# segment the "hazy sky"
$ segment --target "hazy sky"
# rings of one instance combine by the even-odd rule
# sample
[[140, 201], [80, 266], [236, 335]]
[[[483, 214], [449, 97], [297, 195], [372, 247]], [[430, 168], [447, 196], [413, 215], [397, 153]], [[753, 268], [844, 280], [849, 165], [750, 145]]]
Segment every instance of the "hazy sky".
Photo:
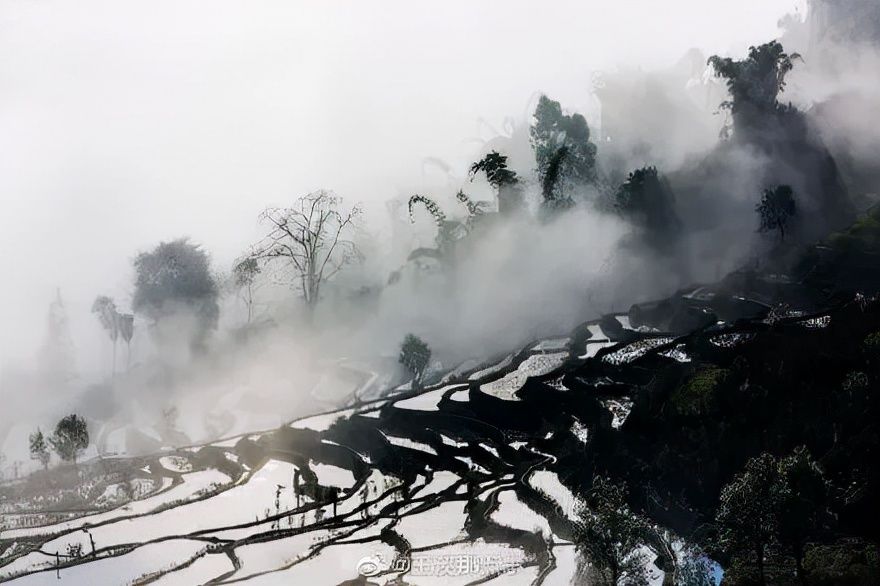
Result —
[[353, 200], [374, 200], [397, 195], [419, 177], [421, 158], [433, 155], [462, 166], [474, 152], [480, 117], [499, 127], [504, 116], [520, 116], [534, 92], [545, 91], [570, 108], [590, 111], [596, 107], [589, 93], [591, 72], [624, 64], [652, 68], [670, 65], [692, 46], [707, 52], [742, 53], [746, 47], [777, 36], [777, 19], [803, 3], [797, 0], [629, 0], [566, 2], [262, 1], [95, 1], [3, 0], [0, 4], [0, 321], [0, 367], [31, 352], [44, 333], [46, 305], [60, 286], [75, 322], [93, 319], [86, 312], [96, 293], [116, 295], [126, 310], [133, 254], [161, 240], [186, 235], [205, 245], [222, 268], [256, 236], [255, 215], [268, 203], [282, 204], [309, 190], [326, 186]]

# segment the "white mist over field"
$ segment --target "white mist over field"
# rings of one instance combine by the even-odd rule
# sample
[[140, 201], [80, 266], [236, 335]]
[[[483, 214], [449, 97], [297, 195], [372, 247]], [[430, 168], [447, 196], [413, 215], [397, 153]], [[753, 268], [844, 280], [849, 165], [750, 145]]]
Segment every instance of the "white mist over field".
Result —
[[[156, 2], [145, 5], [123, 2], [5, 2], [0, 9], [0, 198], [0, 260], [5, 276], [0, 294], [0, 356], [6, 361], [26, 359], [41, 341], [47, 306], [59, 286], [77, 327], [99, 290], [124, 298], [130, 294], [130, 258], [159, 241], [187, 235], [210, 251], [217, 265], [225, 269], [256, 236], [256, 216], [266, 204], [284, 204], [320, 186], [356, 201], [379, 202], [418, 186], [424, 157], [439, 157], [463, 172], [480, 146], [470, 139], [493, 137], [480, 120], [500, 129], [505, 116], [521, 118], [534, 93], [545, 92], [598, 123], [598, 105], [591, 91], [592, 72], [627, 64], [647, 69], [671, 65], [690, 47], [733, 55], [778, 34], [777, 19], [794, 8], [794, 0], [630, 2], [561, 2], [538, 5], [526, 2], [447, 2], [429, 7], [406, 2], [215, 2], [209, 11], [199, 2]], [[85, 367], [95, 367], [87, 352], [81, 355]]]
[[[537, 94], [544, 93], [586, 117], [598, 142], [604, 110], [594, 89], [601, 86], [602, 73], [666, 76], [691, 48], [700, 51], [699, 71], [710, 54], [742, 56], [748, 47], [780, 36], [779, 18], [805, 8], [797, 0], [556, 2], [444, 2], [430, 6], [409, 2], [223, 2], [5, 2], [0, 7], [0, 322], [0, 390], [6, 406], [0, 412], [0, 440], [16, 418], [47, 425], [79, 399], [42, 393], [36, 401], [25, 401], [27, 373], [39, 369], [49, 305], [60, 291], [69, 321], [79, 386], [103, 382], [112, 348], [90, 308], [97, 294], [112, 295], [122, 311], [130, 311], [134, 257], [161, 242], [187, 236], [209, 253], [213, 269], [221, 276], [263, 234], [256, 217], [268, 205], [290, 205], [299, 196], [323, 187], [364, 208], [366, 263], [350, 278], [380, 288], [403, 262], [409, 247], [426, 246], [432, 240], [431, 223], [421, 216], [393, 224], [386, 203], [425, 191], [455, 216], [454, 192], [465, 185], [475, 197], [490, 198], [489, 185], [467, 182], [467, 167], [492, 145], [502, 144], [519, 174], [532, 172], [527, 131]], [[567, 330], [578, 319], [620, 309], [641, 290], [667, 290], [679, 284], [617, 257], [622, 274], [608, 275], [608, 265], [625, 230], [614, 218], [578, 212], [552, 228], [513, 224], [497, 230], [459, 268], [451, 295], [430, 284], [381, 296], [369, 319], [356, 315], [348, 332], [342, 308], [324, 307], [326, 329], [305, 338], [294, 324], [239, 352], [221, 333], [240, 318], [234, 297], [223, 301], [215, 350], [187, 380], [172, 384], [198, 389], [200, 401], [218, 384], [248, 387], [223, 407], [233, 410], [248, 397], [285, 397], [286, 409], [305, 408], [318, 362], [369, 349], [387, 356], [407, 331], [425, 332], [450, 358], [463, 359], [473, 347], [495, 353], [537, 335]], [[680, 166], [696, 144], [712, 143], [720, 123], [713, 113], [724, 93], [721, 81], [706, 79], [698, 116], [656, 145], [660, 161]], [[153, 404], [155, 412], [170, 404], [162, 377], [149, 370], [116, 386], [115, 418], [143, 418], [140, 405], [117, 400], [120, 394]], [[275, 284], [263, 293], [278, 306], [273, 318], [297, 313], [295, 295]], [[134, 359], [146, 360], [154, 350], [140, 320]], [[186, 419], [186, 402], [180, 399], [180, 420]], [[603, 290], [591, 292], [602, 276]], [[253, 425], [275, 423], [270, 416]]]

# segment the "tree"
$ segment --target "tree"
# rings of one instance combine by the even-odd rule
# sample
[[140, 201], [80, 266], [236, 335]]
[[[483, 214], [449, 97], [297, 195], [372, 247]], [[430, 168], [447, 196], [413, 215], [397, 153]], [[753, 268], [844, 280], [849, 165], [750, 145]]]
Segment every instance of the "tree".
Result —
[[675, 211], [675, 198], [667, 181], [658, 174], [656, 167], [646, 166], [629, 173], [628, 178], [615, 192], [613, 205], [620, 214], [645, 230], [649, 243], [658, 248], [665, 248], [674, 240], [682, 224]]
[[507, 168], [507, 161], [508, 157], [493, 150], [478, 161], [472, 164], [469, 170], [471, 181], [479, 173], [484, 173], [490, 185], [495, 189], [498, 200], [498, 213], [506, 214], [514, 212], [522, 208], [523, 202], [523, 195], [519, 185], [520, 180], [516, 172]]
[[456, 195], [456, 199], [461, 203], [465, 205], [468, 211], [468, 217], [466, 222], [466, 226], [469, 230], [472, 225], [474, 218], [481, 216], [486, 213], [486, 202], [480, 201], [473, 201], [463, 190], [459, 190]]
[[777, 467], [778, 476], [775, 500], [779, 542], [787, 548], [795, 561], [797, 575], [803, 585], [807, 583], [803, 564], [807, 541], [819, 527], [827, 512], [828, 487], [822, 472], [805, 447], [797, 447], [792, 454], [781, 459]]
[[767, 549], [777, 531], [776, 505], [774, 501], [776, 494], [777, 460], [771, 455], [765, 453], [748, 461], [743, 472], [735, 476], [733, 480], [722, 489], [719, 506], [716, 515], [716, 521], [721, 531], [721, 544], [735, 552], [750, 552], [754, 554], [761, 584], [765, 583], [764, 563]]
[[157, 323], [163, 319], [183, 313], [196, 317], [196, 329], [190, 342], [194, 350], [202, 349], [210, 331], [216, 328], [219, 315], [218, 288], [210, 270], [208, 255], [197, 245], [190, 243], [186, 237], [168, 242], [162, 242], [153, 251], [139, 253], [134, 262], [136, 277], [132, 306], [135, 312], [143, 314]]
[[797, 577], [802, 583], [806, 583], [803, 561], [807, 542], [820, 527], [827, 514], [828, 488], [822, 472], [805, 447], [799, 447], [791, 454], [779, 460], [766, 452], [748, 461], [743, 472], [738, 475], [722, 490], [719, 508], [715, 518], [721, 530], [722, 543], [736, 553], [751, 551], [755, 556], [760, 579], [764, 583], [764, 561], [767, 549], [772, 545], [783, 545], [794, 560]]
[[478, 161], [472, 164], [469, 170], [469, 175], [472, 179], [480, 172], [485, 173], [488, 182], [496, 189], [504, 185], [513, 185], [519, 182], [516, 172], [511, 170], [507, 166], [507, 161], [508, 157], [493, 150], [491, 151]]
[[632, 586], [647, 584], [644, 566], [645, 558], [637, 553], [637, 548], [644, 543], [647, 531], [647, 524], [630, 510], [626, 502], [626, 488], [621, 484], [616, 484], [607, 478], [596, 476], [584, 502], [579, 505], [575, 537], [577, 550], [582, 559], [582, 567], [587, 566], [592, 572], [593, 581], [608, 586], [623, 584]]
[[541, 182], [543, 202], [545, 209], [565, 209], [574, 206], [573, 199], [564, 192], [563, 177], [563, 165], [569, 154], [570, 150], [567, 146], [562, 145], [555, 151], [549, 159], [544, 170], [541, 178]]
[[[596, 146], [590, 140], [590, 130], [585, 118], [577, 113], [569, 115], [563, 114], [560, 103], [542, 95], [534, 112], [534, 122], [530, 129], [530, 141], [535, 154], [538, 173], [541, 184], [545, 185], [545, 177], [553, 160], [557, 159], [556, 179], [552, 183], [558, 189], [562, 189], [564, 182], [569, 182], [576, 186], [582, 186], [594, 183], [597, 179], [596, 166]], [[567, 149], [562, 153], [558, 150], [563, 146]]]
[[414, 194], [408, 199], [408, 209], [411, 222], [415, 222], [414, 208], [418, 204], [422, 204], [431, 216], [437, 228], [437, 233], [435, 239], [436, 248], [441, 257], [451, 249], [454, 243], [467, 235], [471, 227], [474, 218], [486, 212], [479, 202], [473, 202], [463, 191], [459, 191], [456, 197], [458, 201], [464, 204], [468, 210], [468, 216], [467, 221], [463, 223], [455, 220], [449, 220], [438, 204], [432, 199], [424, 195]]
[[44, 436], [39, 427], [36, 432], [29, 435], [29, 450], [32, 459], [40, 462], [44, 469], [47, 469], [50, 459], [50, 453]]
[[789, 55], [777, 40], [762, 45], [750, 47], [748, 57], [744, 60], [739, 61], [714, 55], [707, 60], [718, 76], [724, 77], [731, 99], [720, 104], [721, 109], [729, 110], [734, 118], [735, 130], [747, 130], [759, 127], [763, 118], [777, 113], [781, 108], [777, 100], [779, 93], [785, 88], [785, 77], [793, 68], [793, 61], [801, 57], [796, 53]]
[[418, 204], [422, 204], [429, 213], [437, 228], [436, 245], [439, 250], [445, 250], [454, 240], [452, 228], [456, 223], [448, 221], [446, 215], [435, 201], [429, 197], [418, 194], [413, 194], [408, 201], [408, 212], [410, 217], [410, 221], [414, 224], [415, 220], [414, 208]]
[[254, 297], [257, 287], [257, 280], [261, 272], [261, 267], [257, 259], [251, 256], [248, 256], [235, 263], [232, 271], [233, 283], [237, 290], [239, 296], [245, 304], [247, 312], [247, 322], [249, 325], [253, 317]]
[[780, 93], [786, 87], [785, 78], [800, 57], [797, 53], [788, 54], [779, 42], [774, 41], [750, 49], [746, 58], [739, 60], [714, 56], [708, 60], [718, 75], [725, 79], [730, 96], [720, 107], [731, 112], [733, 121], [733, 143], [760, 150], [763, 161], [760, 165], [768, 183], [794, 183], [800, 200], [815, 212], [810, 222], [803, 225], [804, 235], [811, 239], [824, 237], [829, 232], [839, 230], [851, 223], [856, 213], [836, 160], [820, 137], [815, 136], [808, 118], [790, 103], [779, 103]]
[[130, 343], [133, 336], [133, 315], [119, 313], [114, 301], [109, 296], [98, 295], [93, 303], [91, 311], [95, 314], [110, 338], [113, 344], [113, 352], [111, 373], [115, 375], [116, 365], [116, 347], [118, 338], [121, 336], [127, 347], [127, 367], [130, 362]]
[[75, 414], [71, 414], [61, 419], [57, 424], [54, 433], [49, 439], [49, 443], [61, 459], [65, 461], [69, 461], [75, 464], [79, 454], [88, 447], [90, 441], [86, 421], [81, 417]]
[[117, 314], [117, 320], [120, 334], [126, 344], [127, 349], [126, 366], [129, 367], [131, 358], [131, 346], [130, 344], [133, 337], [134, 327], [134, 318], [133, 314], [124, 313], [126, 314]]
[[109, 296], [99, 295], [93, 303], [91, 310], [97, 317], [102, 326], [107, 333], [111, 340], [113, 345], [113, 350], [111, 374], [115, 374], [116, 364], [116, 350], [117, 342], [120, 332], [119, 314], [114, 301]]
[[779, 231], [780, 241], [784, 241], [786, 228], [797, 212], [796, 204], [792, 188], [787, 185], [780, 185], [774, 188], [764, 190], [760, 202], [754, 207], [760, 218], [759, 232]]
[[358, 205], [347, 211], [342, 211], [342, 199], [325, 190], [319, 190], [299, 198], [292, 208], [267, 208], [260, 216], [260, 221], [269, 226], [270, 231], [254, 248], [252, 257], [266, 262], [281, 263], [293, 271], [295, 281], [311, 314], [319, 302], [321, 288], [345, 267], [361, 258], [360, 251], [350, 237], [361, 211]]
[[715, 586], [716, 582], [713, 576], [713, 569], [709, 559], [701, 552], [690, 549], [684, 549], [678, 553], [677, 567], [675, 569], [674, 582], [675, 586]]
[[399, 362], [412, 374], [413, 378], [412, 389], [416, 390], [420, 388], [423, 375], [429, 363], [431, 355], [430, 347], [420, 338], [412, 334], [407, 334], [404, 339], [400, 349]]
[[40, 354], [40, 360], [43, 372], [51, 384], [62, 386], [69, 384], [75, 377], [75, 349], [71, 335], [66, 311], [59, 289], [56, 293], [56, 299], [50, 304], [48, 318], [48, 325], [45, 339]]
[[439, 229], [442, 229], [443, 225], [447, 220], [446, 215], [435, 201], [429, 197], [418, 194], [413, 194], [408, 201], [408, 211], [411, 221], [414, 221], [414, 206], [419, 203], [423, 204]]

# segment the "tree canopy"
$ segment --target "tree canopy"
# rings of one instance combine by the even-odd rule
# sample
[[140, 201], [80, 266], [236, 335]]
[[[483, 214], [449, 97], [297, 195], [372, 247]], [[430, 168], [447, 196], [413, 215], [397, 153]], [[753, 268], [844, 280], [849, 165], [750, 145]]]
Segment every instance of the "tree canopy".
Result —
[[262, 271], [259, 261], [252, 256], [246, 256], [235, 263], [232, 270], [232, 276], [233, 284], [239, 296], [246, 306], [246, 320], [249, 324], [253, 317], [253, 312], [255, 300], [254, 296], [258, 285], [257, 281]]
[[745, 469], [723, 488], [716, 516], [722, 544], [736, 555], [746, 555], [750, 552], [757, 567], [761, 584], [765, 579], [765, 559], [771, 547], [784, 546], [792, 556], [799, 578], [803, 579], [803, 563], [806, 543], [819, 527], [823, 519], [828, 488], [821, 471], [806, 449], [801, 447], [779, 460], [767, 452], [746, 462]]
[[75, 414], [71, 414], [61, 419], [57, 424], [53, 435], [49, 438], [49, 442], [54, 450], [62, 460], [76, 463], [77, 458], [88, 446], [90, 441], [89, 434], [86, 422], [83, 418]]
[[29, 436], [29, 450], [31, 459], [41, 462], [39, 463], [45, 468], [47, 468], [50, 460], [50, 454], [46, 440], [42, 432], [39, 428]]
[[110, 297], [103, 295], [99, 295], [93, 303], [91, 310], [97, 317], [102, 327], [107, 333], [111, 340], [115, 343], [119, 336], [118, 313], [115, 303]]
[[[535, 156], [538, 174], [542, 186], [546, 185], [545, 177], [551, 170], [555, 176], [549, 184], [554, 189], [563, 190], [566, 182], [577, 188], [594, 183], [597, 177], [596, 164], [596, 145], [590, 141], [590, 130], [585, 118], [580, 113], [568, 114], [563, 113], [560, 103], [542, 95], [535, 110], [533, 123], [530, 129], [530, 140]], [[550, 168], [555, 159], [556, 170]], [[565, 151], [560, 154], [560, 147], [565, 147]], [[549, 196], [545, 192], [544, 197], [546, 202]], [[554, 199], [562, 199], [561, 195]]]
[[570, 151], [569, 146], [563, 145], [558, 147], [549, 159], [545, 167], [541, 176], [541, 185], [543, 201], [543, 206], [547, 209], [563, 209], [572, 206], [574, 202], [570, 196], [564, 192], [563, 176], [564, 172], [563, 166], [569, 155]]
[[478, 161], [473, 163], [469, 170], [469, 176], [472, 178], [477, 174], [481, 172], [485, 173], [487, 179], [492, 186], [497, 188], [503, 185], [510, 185], [518, 183], [519, 179], [515, 171], [509, 169], [507, 165], [507, 156], [503, 155], [496, 151], [491, 151]]
[[113, 356], [111, 373], [115, 375], [116, 365], [116, 347], [118, 339], [121, 335], [126, 343], [129, 343], [133, 334], [133, 316], [122, 314], [118, 312], [115, 302], [110, 297], [103, 295], [99, 295], [93, 303], [91, 311], [96, 315], [102, 327], [107, 333], [113, 345]]
[[585, 582], [613, 586], [624, 584], [634, 586], [647, 584], [644, 567], [644, 557], [636, 552], [637, 548], [645, 543], [648, 528], [644, 521], [632, 512], [626, 502], [626, 490], [624, 485], [615, 483], [605, 477], [597, 476], [578, 510], [578, 520], [576, 524], [575, 543], [583, 561], [580, 573]]
[[488, 153], [481, 159], [470, 166], [469, 173], [471, 180], [480, 172], [484, 173], [489, 183], [495, 188], [498, 199], [498, 212], [504, 214], [515, 212], [523, 207], [523, 196], [520, 186], [520, 179], [515, 171], [508, 168], [507, 163], [508, 157], [493, 150]]
[[780, 185], [773, 188], [765, 189], [759, 202], [755, 208], [759, 216], [759, 232], [777, 231], [781, 242], [785, 240], [786, 229], [797, 212], [797, 207], [792, 188], [787, 185]]
[[218, 288], [210, 270], [209, 259], [205, 251], [185, 238], [162, 243], [151, 251], [139, 253], [134, 262], [136, 276], [132, 306], [135, 312], [143, 314], [156, 322], [184, 310], [190, 312], [197, 318], [198, 328], [193, 341], [194, 347], [201, 347], [209, 331], [216, 328], [219, 315]]
[[659, 175], [656, 167], [646, 166], [630, 173], [627, 179], [615, 192], [613, 205], [621, 215], [645, 230], [648, 241], [654, 247], [664, 249], [675, 239], [681, 226], [681, 222], [675, 210], [675, 197], [667, 181]]
[[776, 113], [780, 110], [778, 95], [785, 87], [785, 77], [793, 69], [794, 61], [800, 57], [798, 53], [787, 54], [779, 41], [772, 41], [763, 45], [750, 47], [747, 58], [740, 60], [714, 55], [708, 61], [718, 75], [725, 79], [731, 99], [722, 103], [720, 108], [730, 110], [734, 118], [734, 125], [737, 130], [744, 130], [758, 126], [762, 118]]
[[420, 338], [413, 334], [407, 334], [402, 342], [400, 350], [399, 361], [413, 377], [413, 389], [419, 388], [425, 371], [430, 362], [431, 352], [430, 347]]

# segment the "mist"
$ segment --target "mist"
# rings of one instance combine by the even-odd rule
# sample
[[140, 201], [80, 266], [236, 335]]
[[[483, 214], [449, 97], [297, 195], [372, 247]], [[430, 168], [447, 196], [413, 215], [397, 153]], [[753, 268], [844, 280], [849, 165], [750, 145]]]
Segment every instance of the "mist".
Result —
[[[807, 8], [792, 1], [717, 2], [562, 2], [541, 8], [525, 3], [447, 3], [429, 10], [406, 3], [384, 3], [381, 9], [359, 3], [215, 3], [209, 13], [195, 3], [152, 3], [149, 8], [115, 3], [6, 3], [0, 9], [0, 134], [0, 263], [6, 276], [0, 289], [0, 390], [9, 405], [0, 415], [0, 438], [14, 422], [29, 429], [85, 404], [92, 417], [150, 425], [175, 417], [181, 444], [231, 433], [223, 412], [251, 409], [233, 431], [272, 426], [345, 400], [344, 383], [328, 380], [327, 367], [340, 359], [394, 362], [401, 338], [410, 331], [428, 340], [445, 368], [472, 357], [494, 357], [540, 336], [565, 335], [574, 324], [733, 270], [762, 244], [734, 235], [754, 232], [754, 194], [760, 192], [763, 154], [740, 148], [724, 158], [727, 174], [694, 188], [696, 171], [719, 144], [725, 84], [705, 72], [708, 55], [743, 57], [748, 47], [787, 35], [809, 65], [796, 67], [784, 96], [806, 110], [830, 103], [828, 71], [812, 63], [808, 36], [794, 30]], [[90, 308], [97, 294], [112, 295], [122, 311], [131, 312], [134, 256], [163, 242], [186, 236], [209, 254], [212, 269], [221, 277], [266, 232], [257, 215], [267, 206], [284, 206], [319, 188], [331, 189], [351, 205], [360, 202], [365, 210], [357, 239], [365, 261], [338, 276], [310, 325], [289, 282], [275, 278], [259, 292], [261, 330], [243, 341], [235, 335], [243, 320], [241, 303], [227, 290], [221, 298], [220, 322], [203, 357], [158, 344], [149, 323], [136, 315], [130, 374], [107, 382], [111, 346]], [[638, 166], [657, 165], [693, 216], [700, 216], [699, 194], [717, 188], [721, 203], [702, 229], [685, 236], [674, 258], [658, 258], [633, 241], [632, 228], [615, 215], [587, 205], [550, 222], [523, 217], [487, 229], [457, 252], [455, 270], [414, 272], [406, 256], [433, 243], [437, 229], [421, 209], [410, 223], [404, 204], [413, 192], [431, 196], [451, 219], [464, 219], [467, 211], [454, 198], [459, 188], [491, 205], [495, 195], [483, 179], [468, 179], [468, 165], [493, 148], [508, 155], [511, 168], [527, 179], [524, 194], [533, 207], [540, 196], [527, 134], [537, 95], [544, 93], [587, 118], [602, 172], [614, 184]], [[42, 367], [48, 307], [60, 295], [69, 324], [77, 377], [70, 385], [33, 384]], [[843, 169], [850, 178], [874, 142], [854, 131], [845, 139], [835, 130], [850, 109], [830, 106], [817, 118], [817, 135], [852, 165]], [[875, 54], [868, 49], [839, 75], [876, 105], [876, 88], [865, 82]], [[11, 432], [4, 451], [15, 453], [22, 439]], [[172, 333], [192, 327], [184, 321], [167, 326]], [[198, 411], [213, 398], [210, 417]], [[786, 29], [779, 19], [798, 12]]]

